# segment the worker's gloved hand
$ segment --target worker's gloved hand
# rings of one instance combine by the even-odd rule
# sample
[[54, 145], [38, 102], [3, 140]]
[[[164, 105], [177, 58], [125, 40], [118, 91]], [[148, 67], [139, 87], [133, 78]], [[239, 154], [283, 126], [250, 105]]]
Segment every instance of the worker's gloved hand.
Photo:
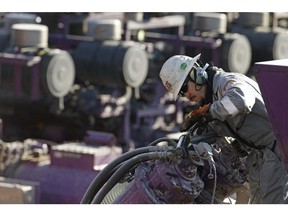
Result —
[[210, 114], [206, 113], [208, 114], [206, 114], [194, 125], [192, 131], [191, 129], [191, 133], [194, 133], [195, 130], [197, 135], [201, 135], [207, 127], [209, 122], [213, 121], [213, 119]]
[[183, 123], [180, 126], [180, 132], [183, 132], [188, 130], [194, 125], [193, 131], [197, 129], [198, 128], [202, 128], [205, 126], [201, 133], [202, 133], [205, 128], [206, 128], [208, 123], [213, 120], [211, 116], [208, 112], [210, 105], [211, 104], [206, 104], [208, 105], [205, 105], [196, 110], [191, 111], [184, 119]]

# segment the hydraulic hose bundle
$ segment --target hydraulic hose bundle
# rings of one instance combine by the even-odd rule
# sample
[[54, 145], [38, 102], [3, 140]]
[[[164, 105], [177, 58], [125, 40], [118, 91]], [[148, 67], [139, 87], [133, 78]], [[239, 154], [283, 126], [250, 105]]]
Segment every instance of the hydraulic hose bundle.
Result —
[[171, 144], [174, 144], [172, 140], [166, 138], [162, 138], [153, 142], [150, 146], [146, 147], [139, 148], [125, 153], [121, 156], [113, 161], [104, 168], [96, 177], [93, 181], [88, 188], [81, 201], [81, 204], [91, 204], [91, 203], [95, 204], [100, 203], [106, 195], [113, 187], [124, 175], [128, 173], [131, 168], [140, 163], [146, 161], [160, 159], [167, 159], [173, 155], [172, 151], [174, 148], [170, 146], [166, 146], [162, 147], [158, 146], [153, 146], [153, 144], [163, 141], [167, 141]]
[[215, 142], [211, 144], [206, 143], [208, 137], [194, 138], [192, 134], [188, 133], [180, 136], [177, 143], [175, 141], [165, 137], [155, 140], [148, 146], [132, 150], [125, 153], [110, 163], [97, 175], [88, 188], [81, 201], [81, 204], [106, 204], [110, 203], [117, 204], [173, 204], [177, 203], [202, 204], [216, 204], [225, 203], [224, 199], [229, 196], [246, 181], [242, 164], [236, 164], [235, 155], [231, 151], [231, 146], [227, 147], [224, 139], [219, 139], [220, 143]]

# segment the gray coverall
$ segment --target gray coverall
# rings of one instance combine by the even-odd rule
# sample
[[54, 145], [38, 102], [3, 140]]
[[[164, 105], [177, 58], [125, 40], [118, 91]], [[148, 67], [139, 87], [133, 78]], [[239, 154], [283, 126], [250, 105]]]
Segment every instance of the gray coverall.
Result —
[[246, 76], [239, 73], [229, 73], [225, 72], [220, 69], [216, 73], [213, 79], [213, 102], [210, 107], [209, 112], [216, 121], [211, 122], [210, 126], [221, 136], [233, 136], [222, 121], [226, 121], [230, 126], [239, 136], [248, 141], [253, 143], [257, 146], [264, 145], [267, 147], [262, 150], [256, 150], [248, 147], [249, 153], [246, 160], [249, 174], [249, 188], [252, 196], [250, 202], [252, 203], [265, 204], [288, 203], [288, 175], [286, 171], [282, 160], [280, 154], [269, 118], [258, 86], [256, 82]]

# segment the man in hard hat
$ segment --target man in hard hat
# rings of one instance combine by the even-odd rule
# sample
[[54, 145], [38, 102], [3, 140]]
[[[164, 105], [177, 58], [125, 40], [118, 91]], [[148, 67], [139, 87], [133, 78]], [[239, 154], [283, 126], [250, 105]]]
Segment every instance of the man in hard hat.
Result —
[[[249, 189], [251, 194], [250, 203], [269, 204], [284, 203], [288, 203], [288, 175], [281, 157], [263, 99], [258, 86], [255, 81], [240, 73], [225, 72], [220, 68], [207, 64], [203, 65], [200, 61], [200, 54], [193, 58], [183, 55], [175, 55], [168, 59], [163, 65], [160, 72], [160, 77], [165, 88], [173, 94], [174, 100], [182, 96], [199, 104], [200, 108], [189, 113], [180, 127], [180, 131], [186, 131], [194, 125], [203, 133], [214, 131], [219, 135], [233, 137], [247, 150], [248, 155], [246, 159], [247, 167], [249, 174]], [[203, 131], [203, 126], [207, 129]]]

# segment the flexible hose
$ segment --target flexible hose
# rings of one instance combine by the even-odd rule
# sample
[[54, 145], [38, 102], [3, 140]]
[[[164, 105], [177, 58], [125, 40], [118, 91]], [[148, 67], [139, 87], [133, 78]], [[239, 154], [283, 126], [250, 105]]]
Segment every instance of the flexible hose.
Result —
[[158, 139], [157, 139], [150, 143], [149, 146], [153, 146], [158, 144], [160, 142], [165, 141], [169, 144], [167, 145], [171, 145], [175, 147], [177, 146], [177, 143], [173, 140], [169, 138], [165, 137], [163, 137]]
[[130, 184], [130, 182], [125, 182], [121, 183], [117, 183], [109, 192], [102, 201], [101, 204], [112, 204], [115, 199], [119, 196], [120, 196], [122, 192], [126, 190], [126, 189]]
[[110, 177], [117, 166], [118, 166], [125, 161], [137, 155], [144, 153], [158, 151], [164, 149], [158, 146], [147, 146], [149, 147], [144, 147], [133, 150], [125, 153], [111, 162], [98, 174], [97, 175], [89, 186], [84, 195], [82, 199], [80, 204], [89, 204], [97, 191], [105, 184]]
[[164, 158], [168, 158], [168, 157], [173, 155], [173, 153], [172, 152], [168, 152], [164, 154], [163, 152], [159, 153], [160, 152], [150, 152], [148, 153], [144, 153], [136, 156], [125, 162], [111, 177], [103, 187], [99, 190], [98, 194], [96, 194], [92, 202], [94, 204], [100, 204], [105, 197], [108, 192], [118, 183], [119, 179], [123, 177], [129, 170], [137, 164], [138, 164], [145, 161], [159, 159]]
[[89, 204], [92, 199], [90, 198], [93, 197], [94, 197], [94, 191], [98, 190], [102, 186], [106, 179], [110, 177], [109, 174], [110, 172], [114, 170], [114, 168], [118, 166], [123, 162], [138, 154], [139, 154], [151, 151], [150, 150], [150, 149], [146, 147], [142, 147], [128, 152], [126, 152], [119, 157], [114, 160], [110, 163], [99, 173], [97, 175], [89, 186], [84, 195], [81, 201], [81, 204]]
[[[211, 204], [214, 204], [215, 197], [216, 193], [217, 181], [217, 172], [215, 163], [212, 153], [212, 151], [209, 151], [209, 147], [207, 152], [211, 152], [207, 154], [209, 156], [206, 158], [209, 164], [210, 168], [210, 174], [212, 174], [212, 169], [214, 173], [213, 177], [214, 179], [213, 189], [212, 193]], [[207, 151], [207, 148], [206, 149]]]

